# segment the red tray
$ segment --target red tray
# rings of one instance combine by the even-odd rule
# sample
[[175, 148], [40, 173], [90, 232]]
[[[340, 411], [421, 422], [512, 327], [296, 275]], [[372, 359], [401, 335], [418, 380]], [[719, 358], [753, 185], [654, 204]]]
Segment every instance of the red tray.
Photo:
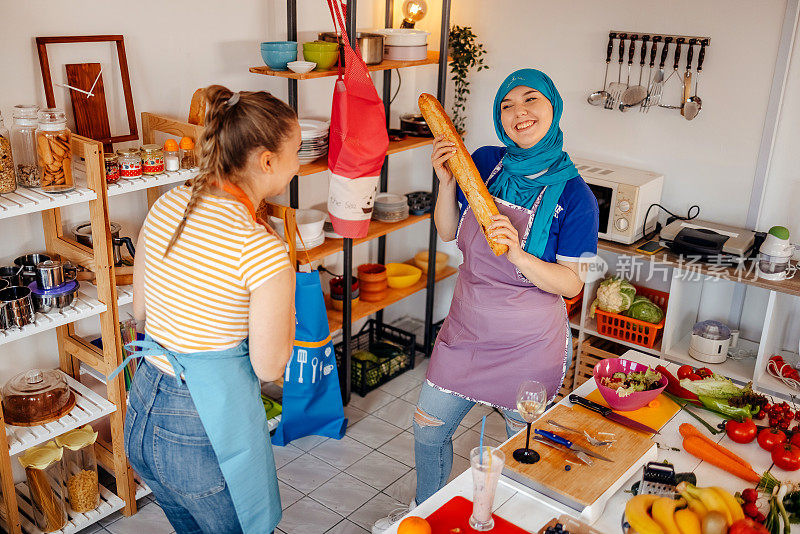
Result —
[[[472, 512], [473, 504], [470, 500], [458, 496], [453, 498], [426, 518], [432, 529], [432, 534], [451, 534], [454, 529], [460, 529], [461, 534], [466, 534], [478, 532], [469, 526], [469, 518]], [[493, 534], [531, 534], [530, 532], [519, 527], [493, 514], [495, 525], [491, 532]]]

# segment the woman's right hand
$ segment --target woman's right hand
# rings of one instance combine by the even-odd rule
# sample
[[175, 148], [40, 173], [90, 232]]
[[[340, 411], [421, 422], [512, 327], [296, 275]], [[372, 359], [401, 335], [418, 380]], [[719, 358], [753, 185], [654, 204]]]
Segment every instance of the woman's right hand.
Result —
[[447, 164], [448, 160], [456, 154], [456, 144], [442, 136], [438, 136], [434, 138], [431, 160], [434, 170], [440, 182], [440, 186], [447, 187], [453, 185], [454, 177]]

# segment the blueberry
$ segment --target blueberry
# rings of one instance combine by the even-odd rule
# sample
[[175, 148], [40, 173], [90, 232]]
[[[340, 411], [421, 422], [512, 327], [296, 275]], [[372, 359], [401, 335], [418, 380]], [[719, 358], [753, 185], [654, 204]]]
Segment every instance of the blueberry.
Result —
[[571, 470], [571, 466], [570, 465], [566, 465], [564, 469], [566, 470], [564, 471], [569, 471]]

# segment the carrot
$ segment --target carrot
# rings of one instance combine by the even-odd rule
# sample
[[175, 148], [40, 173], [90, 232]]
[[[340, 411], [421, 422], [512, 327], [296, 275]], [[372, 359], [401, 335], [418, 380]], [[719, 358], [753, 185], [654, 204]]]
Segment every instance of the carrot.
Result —
[[696, 457], [747, 481], [754, 483], [760, 482], [761, 478], [752, 468], [747, 467], [725, 455], [717, 454], [718, 450], [715, 448], [709, 448], [706, 442], [696, 436], [689, 436], [684, 439], [683, 444], [684, 450]]
[[749, 469], [752, 469], [751, 464], [728, 449], [711, 440], [705, 436], [695, 427], [689, 423], [684, 423], [679, 426], [679, 432], [684, 438], [693, 437], [697, 437], [718, 452], [739, 463], [743, 466]]

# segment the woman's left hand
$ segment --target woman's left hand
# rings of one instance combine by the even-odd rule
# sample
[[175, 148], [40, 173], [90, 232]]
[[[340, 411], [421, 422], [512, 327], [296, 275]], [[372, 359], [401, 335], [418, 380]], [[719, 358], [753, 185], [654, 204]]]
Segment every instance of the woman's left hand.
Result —
[[523, 258], [524, 252], [521, 247], [518, 233], [515, 227], [511, 223], [508, 217], [499, 214], [492, 216], [493, 223], [488, 228], [488, 235], [498, 243], [507, 245], [508, 249], [507, 256], [508, 260], [513, 264], [517, 265], [519, 261]]

